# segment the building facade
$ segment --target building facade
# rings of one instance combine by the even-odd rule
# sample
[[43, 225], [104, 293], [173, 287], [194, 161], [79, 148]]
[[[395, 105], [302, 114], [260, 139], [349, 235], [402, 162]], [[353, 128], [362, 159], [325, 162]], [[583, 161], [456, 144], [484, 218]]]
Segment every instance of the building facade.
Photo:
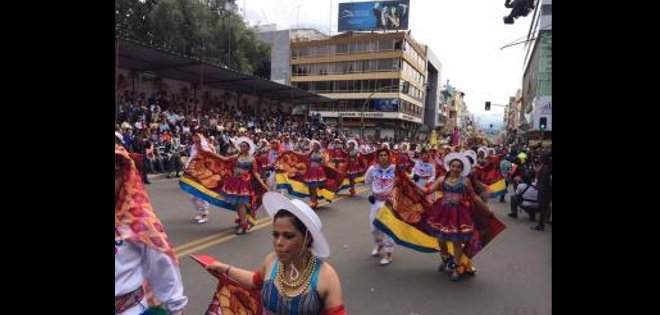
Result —
[[530, 42], [527, 46], [527, 50], [525, 58], [525, 70], [523, 78], [522, 105], [522, 128], [527, 131], [529, 139], [539, 140], [544, 138], [551, 140], [544, 143], [551, 144], [552, 119], [552, 0], [538, 0], [528, 36]]
[[271, 49], [271, 64], [270, 79], [275, 82], [282, 84], [291, 85], [290, 47], [292, 42], [308, 40], [327, 39], [329, 36], [313, 29], [285, 29], [275, 24], [261, 25], [256, 27], [260, 40], [270, 45]]
[[325, 39], [292, 41], [290, 50], [291, 84], [296, 87], [314, 92], [335, 100], [329, 104], [319, 104], [310, 109], [312, 114], [320, 114], [326, 122], [339, 128], [345, 133], [356, 135], [362, 133], [366, 136], [387, 137], [402, 139], [414, 136], [424, 122], [427, 74], [427, 50], [413, 39], [407, 32], [387, 33], [358, 33], [348, 32]]

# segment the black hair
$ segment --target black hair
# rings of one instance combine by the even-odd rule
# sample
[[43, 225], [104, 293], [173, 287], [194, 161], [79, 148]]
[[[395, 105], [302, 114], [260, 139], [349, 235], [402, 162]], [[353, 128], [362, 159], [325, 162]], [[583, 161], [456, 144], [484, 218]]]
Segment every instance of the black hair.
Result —
[[[279, 209], [276, 213], [273, 219], [273, 221], [277, 220], [279, 218], [289, 217], [291, 222], [294, 226], [301, 234], [305, 235], [308, 231], [307, 227], [305, 226], [303, 222], [292, 213], [290, 211], [283, 209]], [[309, 243], [308, 247], [312, 245], [313, 240], [310, 232], [309, 237]]]
[[379, 156], [381, 152], [386, 152], [389, 157], [390, 155], [389, 149], [385, 148], [381, 148], [379, 149], [378, 149], [376, 154], [377, 158]]
[[522, 176], [522, 181], [526, 184], [530, 185], [532, 182], [532, 177], [530, 173], [524, 173]]
[[472, 165], [476, 164], [475, 163], [474, 159], [469, 155], [465, 155], [465, 156], [469, 161], [471, 164]]

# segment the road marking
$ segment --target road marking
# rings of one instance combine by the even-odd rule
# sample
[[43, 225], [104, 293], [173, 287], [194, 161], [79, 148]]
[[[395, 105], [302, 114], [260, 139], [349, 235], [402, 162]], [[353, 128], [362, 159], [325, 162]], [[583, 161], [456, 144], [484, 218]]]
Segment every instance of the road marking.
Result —
[[[237, 237], [232, 228], [232, 231], [226, 231], [192, 241], [174, 248], [177, 258], [180, 258], [194, 252], [219, 244]], [[255, 226], [249, 231], [256, 231], [272, 224], [272, 219], [268, 217], [257, 220]], [[350, 196], [351, 195], [339, 195], [340, 197], [334, 199], [333, 202], [337, 202]], [[369, 190], [369, 186], [362, 189], [356, 189], [356, 195], [368, 190]], [[330, 203], [327, 201], [322, 201], [317, 205], [320, 206]]]

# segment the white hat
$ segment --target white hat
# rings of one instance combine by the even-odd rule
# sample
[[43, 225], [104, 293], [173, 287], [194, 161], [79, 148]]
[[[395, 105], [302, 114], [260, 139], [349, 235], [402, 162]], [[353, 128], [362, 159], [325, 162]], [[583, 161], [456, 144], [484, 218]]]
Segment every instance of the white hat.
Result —
[[488, 148], [484, 146], [483, 146], [479, 148], [478, 147], [478, 152], [482, 152], [484, 153], [484, 157], [487, 157], [489, 155]]
[[472, 165], [476, 164], [477, 158], [477, 153], [475, 151], [471, 150], [468, 150], [463, 152], [463, 154], [464, 154], [472, 159]]
[[[408, 142], [404, 142], [400, 144], [399, 147], [402, 150], [408, 150], [410, 148], [410, 144]], [[404, 149], [403, 147], [405, 146], [406, 148]]]
[[320, 148], [321, 147], [322, 147], [321, 143], [317, 140], [316, 139], [312, 139], [310, 142], [310, 146], [311, 148], [314, 144], [318, 144]]
[[286, 210], [290, 212], [303, 223], [311, 235], [313, 240], [310, 249], [314, 255], [320, 258], [325, 258], [330, 256], [330, 249], [327, 241], [321, 231], [322, 225], [321, 221], [317, 215], [305, 202], [296, 199], [290, 200], [277, 192], [266, 192], [262, 197], [264, 207], [269, 216], [273, 218], [279, 210]]
[[471, 170], [471, 164], [465, 155], [461, 153], [453, 152], [449, 154], [444, 158], [444, 166], [447, 171], [451, 170], [450, 169], [450, 165], [451, 161], [455, 160], [459, 160], [461, 161], [463, 165], [463, 169], [460, 175], [464, 177], [469, 175]]
[[381, 144], [381, 148], [387, 148], [389, 151], [390, 147], [390, 146], [388, 142], [384, 142]]
[[249, 148], [249, 155], [253, 155], [256, 149], [256, 147], [254, 143], [250, 138], [246, 137], [243, 136], [236, 139], [234, 144], [236, 148], [240, 150], [240, 146], [239, 146], [242, 142], [246, 142], [248, 144]]
[[353, 143], [355, 148], [359, 147], [358, 146], [358, 144], [356, 140], [352, 139], [347, 141], [347, 145], [351, 145], [349, 144]]

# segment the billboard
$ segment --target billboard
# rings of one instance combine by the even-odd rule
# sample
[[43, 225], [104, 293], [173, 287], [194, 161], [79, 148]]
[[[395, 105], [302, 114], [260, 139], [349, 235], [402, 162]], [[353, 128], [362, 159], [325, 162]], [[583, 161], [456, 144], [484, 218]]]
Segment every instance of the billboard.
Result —
[[398, 110], [399, 100], [397, 99], [375, 99], [374, 102], [375, 108], [377, 111], [390, 112], [397, 112]]
[[376, 1], [348, 3], [339, 3], [338, 26], [338, 31], [383, 30], [401, 30], [408, 29], [409, 0], [400, 0], [396, 1]]

